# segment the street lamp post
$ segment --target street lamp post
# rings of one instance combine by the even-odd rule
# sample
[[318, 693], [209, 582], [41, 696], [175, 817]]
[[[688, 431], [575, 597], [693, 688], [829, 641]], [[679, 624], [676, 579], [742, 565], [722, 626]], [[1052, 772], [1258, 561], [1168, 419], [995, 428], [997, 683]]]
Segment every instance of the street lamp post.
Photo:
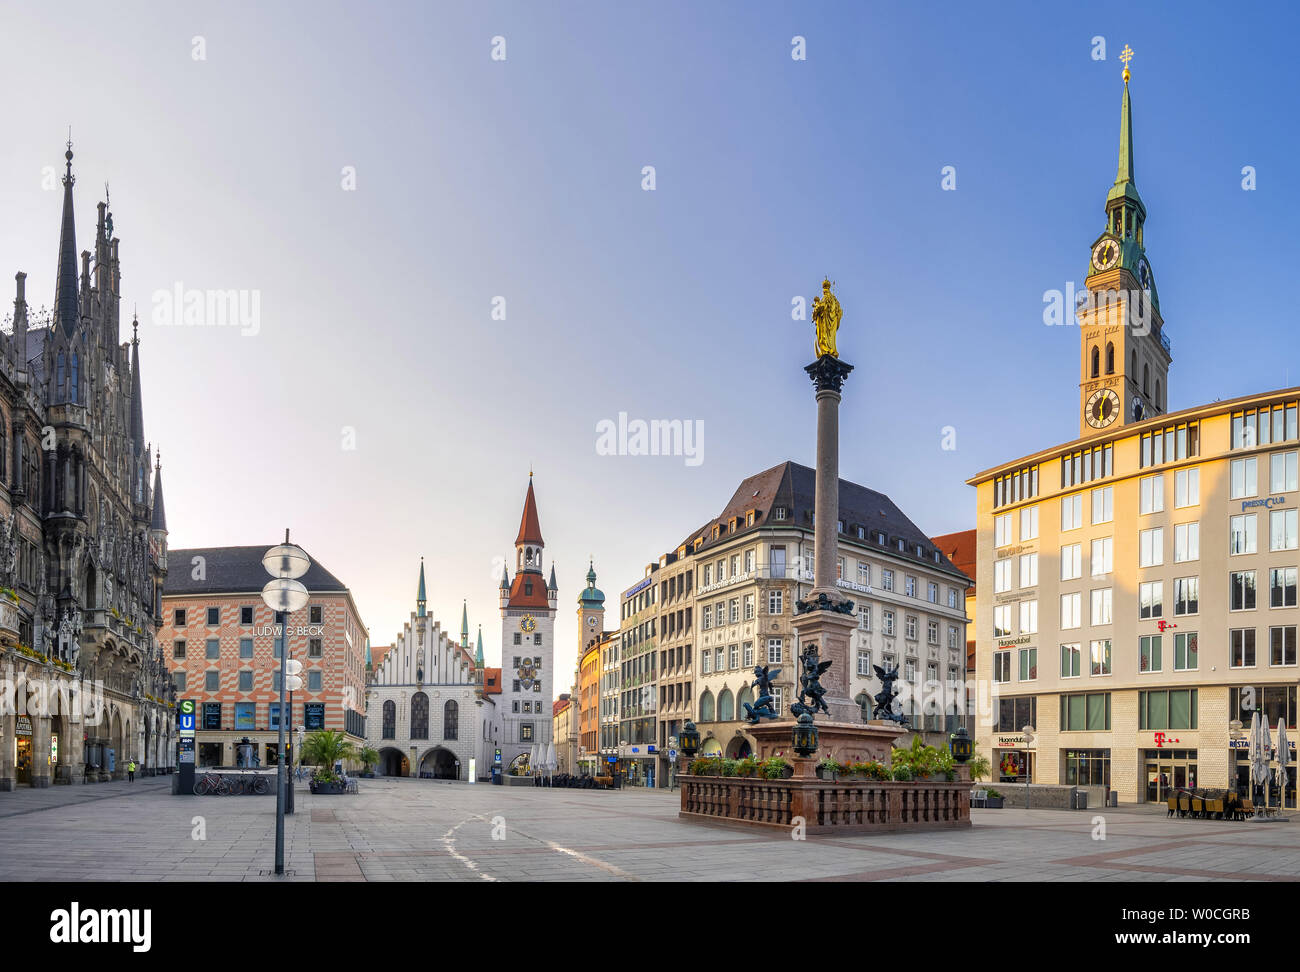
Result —
[[[298, 579], [310, 569], [310, 560], [301, 548], [289, 542], [289, 530], [285, 529], [285, 543], [269, 549], [263, 558], [263, 566], [273, 578], [263, 588], [262, 597], [266, 605], [281, 616], [280, 692], [278, 731], [277, 787], [275, 853], [275, 874], [284, 875], [284, 822], [287, 781], [285, 753], [286, 696], [291, 678], [295, 683], [294, 688], [299, 687], [301, 680], [291, 668], [287, 657], [289, 640], [288, 633], [291, 614], [305, 605], [309, 598], [308, 590]], [[300, 669], [301, 663], [294, 663]]]

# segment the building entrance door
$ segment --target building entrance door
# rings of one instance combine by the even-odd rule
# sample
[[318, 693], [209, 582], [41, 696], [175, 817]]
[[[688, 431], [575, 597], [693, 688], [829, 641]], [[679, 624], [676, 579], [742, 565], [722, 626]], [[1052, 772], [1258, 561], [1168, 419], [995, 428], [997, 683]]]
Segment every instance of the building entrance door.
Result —
[[1194, 789], [1199, 785], [1195, 750], [1145, 750], [1144, 757], [1146, 788], [1145, 798], [1147, 802], [1158, 803], [1166, 802], [1170, 793], [1177, 789]]
[[30, 736], [18, 736], [17, 741], [15, 766], [17, 783], [30, 785], [32, 781], [32, 748]]

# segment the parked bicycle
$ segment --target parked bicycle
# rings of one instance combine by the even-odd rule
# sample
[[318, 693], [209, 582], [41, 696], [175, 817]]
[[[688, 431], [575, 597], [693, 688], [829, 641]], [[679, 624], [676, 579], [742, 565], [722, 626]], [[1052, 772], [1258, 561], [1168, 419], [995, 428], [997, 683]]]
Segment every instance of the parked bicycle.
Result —
[[226, 795], [231, 792], [231, 783], [224, 777], [218, 774], [208, 773], [195, 782], [194, 795], [207, 795], [211, 794]]

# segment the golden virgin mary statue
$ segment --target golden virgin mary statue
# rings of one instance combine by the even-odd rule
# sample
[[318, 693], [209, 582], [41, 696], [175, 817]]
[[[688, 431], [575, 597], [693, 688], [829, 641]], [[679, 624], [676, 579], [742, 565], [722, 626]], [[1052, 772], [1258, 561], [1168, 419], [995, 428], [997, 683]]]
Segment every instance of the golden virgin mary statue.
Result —
[[815, 345], [817, 357], [831, 356], [837, 358], [836, 335], [842, 316], [842, 310], [839, 301], [831, 291], [831, 282], [824, 278], [822, 288], [822, 295], [813, 302], [813, 320], [816, 331], [816, 340]]

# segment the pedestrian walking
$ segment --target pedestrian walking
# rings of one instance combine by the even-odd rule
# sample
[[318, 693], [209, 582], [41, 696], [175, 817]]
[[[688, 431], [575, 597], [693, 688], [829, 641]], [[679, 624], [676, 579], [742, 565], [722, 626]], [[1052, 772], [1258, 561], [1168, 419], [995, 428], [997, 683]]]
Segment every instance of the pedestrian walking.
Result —
[[128, 780], [133, 783], [136, 769], [136, 764], [134, 760], [130, 760], [127, 765], [128, 775]]

